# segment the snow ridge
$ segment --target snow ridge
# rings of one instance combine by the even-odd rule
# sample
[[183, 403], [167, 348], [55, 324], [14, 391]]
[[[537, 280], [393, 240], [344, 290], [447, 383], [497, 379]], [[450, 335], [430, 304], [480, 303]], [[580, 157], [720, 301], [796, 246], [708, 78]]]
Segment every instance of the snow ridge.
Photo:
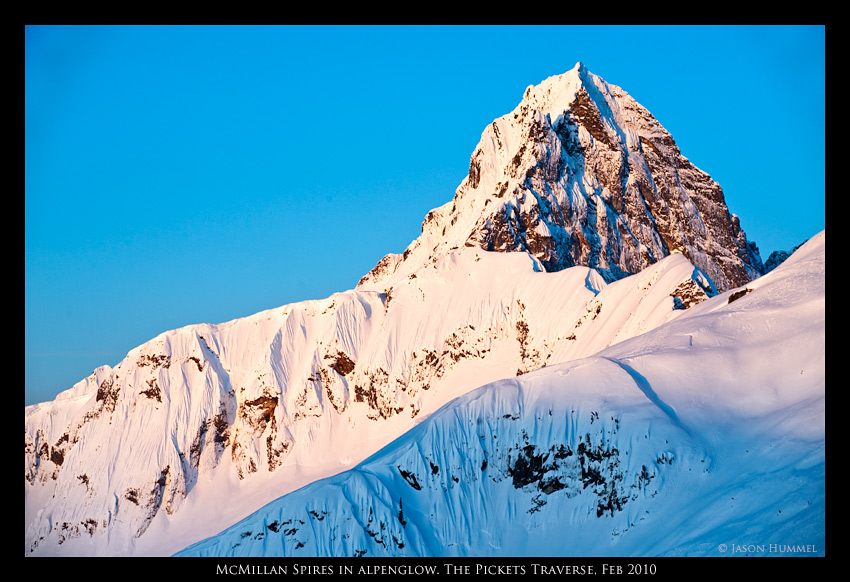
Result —
[[[677, 553], [702, 548], [679, 537], [623, 535], [649, 519], [678, 519], [683, 529], [710, 517], [702, 514], [665, 515], [654, 500], [700, 490], [721, 515], [730, 516], [718, 493], [734, 481], [744, 460], [725, 451], [711, 425], [751, 438], [797, 489], [781, 489], [792, 499], [805, 499], [810, 511], [782, 509], [816, 533], [822, 509], [823, 305], [823, 233], [813, 238], [773, 271], [759, 278], [762, 260], [724, 204], [719, 186], [683, 158], [667, 132], [628, 95], [580, 66], [527, 89], [517, 109], [487, 127], [453, 200], [425, 216], [421, 235], [402, 253], [388, 255], [352, 290], [272, 309], [221, 324], [199, 324], [165, 332], [129, 352], [116, 367], [102, 366], [53, 401], [25, 407], [25, 555], [170, 555], [189, 546], [187, 553], [242, 555], [426, 555], [538, 551], [564, 553], [546, 534], [562, 514], [587, 531], [586, 543], [615, 552]], [[507, 528], [486, 500], [500, 500], [516, 522], [515, 535], [495, 536]], [[688, 476], [710, 466], [723, 476], [694, 483]], [[749, 500], [750, 508], [773, 507], [773, 493]], [[728, 521], [712, 516], [717, 529], [703, 536], [713, 543]], [[782, 447], [764, 418], [787, 429]], [[779, 448], [807, 467], [798, 476]]]
[[[737, 540], [755, 540], [778, 556], [789, 535], [806, 555], [824, 555], [824, 421], [823, 232], [791, 269], [784, 265], [765, 278], [743, 300], [730, 302], [731, 294], [715, 297], [679, 319], [592, 356], [484, 386], [456, 399], [378, 453], [351, 470], [284, 496], [233, 526], [176, 554], [182, 556], [454, 556], [721, 555], [717, 549]], [[739, 347], [737, 338], [768, 319], [775, 327], [761, 342]], [[742, 357], [753, 369], [749, 375], [727, 377]], [[707, 342], [715, 343], [709, 358], [702, 353]]]
[[[479, 385], [587, 355], [677, 317], [676, 290], [700, 274], [682, 255], [673, 255], [642, 274], [607, 285], [596, 272], [582, 266], [546, 274], [529, 255], [462, 248], [383, 291], [359, 290], [336, 294], [326, 300], [297, 303], [218, 325], [195, 325], [167, 332], [131, 351], [116, 368], [102, 368], [54, 401], [26, 408], [27, 553], [72, 553], [118, 554], [176, 551], [193, 536], [211, 535], [274, 497], [361, 460], [451, 399]], [[226, 507], [218, 518], [204, 517], [202, 535], [193, 531], [198, 515], [211, 505]], [[242, 503], [227, 502], [237, 491]]]

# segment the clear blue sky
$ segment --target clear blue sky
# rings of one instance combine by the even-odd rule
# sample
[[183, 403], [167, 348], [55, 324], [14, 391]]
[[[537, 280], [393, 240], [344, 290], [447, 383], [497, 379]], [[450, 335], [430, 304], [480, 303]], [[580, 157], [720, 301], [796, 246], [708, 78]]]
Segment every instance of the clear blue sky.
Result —
[[49, 400], [103, 364], [116, 365], [131, 349], [164, 331], [199, 322], [222, 322], [295, 301], [322, 298], [350, 288], [387, 252], [401, 252], [418, 234], [425, 213], [449, 200], [468, 170], [469, 157], [488, 123], [516, 107], [526, 87], [584, 62], [590, 71], [625, 89], [670, 131], [685, 155], [722, 185], [730, 208], [766, 259], [772, 250], [789, 248], [825, 228], [825, 28], [815, 27], [32, 27], [25, 31], [25, 404]]

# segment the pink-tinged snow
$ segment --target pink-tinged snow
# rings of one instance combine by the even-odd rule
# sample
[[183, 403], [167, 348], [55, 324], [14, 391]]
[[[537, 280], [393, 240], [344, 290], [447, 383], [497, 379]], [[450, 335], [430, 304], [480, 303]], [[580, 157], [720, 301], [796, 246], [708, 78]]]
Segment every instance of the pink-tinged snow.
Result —
[[[677, 253], [634, 277], [608, 285], [591, 269], [580, 267], [545, 274], [533, 258], [523, 253], [490, 253], [469, 247], [457, 250], [395, 281], [383, 291], [361, 288], [324, 299], [289, 305], [218, 325], [195, 325], [167, 332], [131, 351], [115, 368], [103, 367], [53, 401], [26, 408], [27, 445], [64, 453], [61, 464], [31, 454], [26, 456], [26, 547], [30, 555], [144, 555], [169, 553], [219, 531], [285, 493], [353, 466], [415, 425], [446, 402], [480, 385], [593, 353], [680, 315], [670, 294], [682, 282], [700, 275], [686, 259]], [[354, 395], [354, 384], [368, 384], [375, 369], [387, 372], [381, 395], [397, 412], [384, 419]], [[316, 386], [317, 369], [340, 350], [358, 364], [345, 378], [333, 372], [325, 385]], [[271, 394], [280, 400], [268, 421], [248, 426], [242, 412], [246, 403]], [[226, 449], [215, 447], [215, 415], [226, 415], [231, 421]], [[276, 446], [288, 447], [279, 464], [272, 467], [268, 454]], [[425, 364], [426, 349], [440, 356], [437, 365]], [[105, 380], [114, 394], [111, 400], [102, 391]]]
[[486, 385], [454, 400], [357, 467], [284, 496], [216, 536], [187, 548], [181, 555], [442, 555], [446, 556], [533, 555], [730, 555], [734, 548], [751, 548], [757, 554], [789, 555], [783, 548], [792, 545], [805, 555], [825, 555], [825, 233], [819, 233], [776, 270], [742, 288], [711, 298], [665, 324], [589, 356]]
[[[25, 408], [25, 551], [27, 555], [168, 555], [220, 531], [272, 502], [283, 508], [308, 484], [319, 502], [370, 524], [363, 511], [383, 495], [404, 495], [417, 527], [403, 530], [406, 553], [431, 553], [566, 552], [562, 543], [553, 547], [552, 523], [581, 522], [586, 544], [613, 543], [611, 552], [677, 552], [712, 544], [735, 513], [769, 507], [781, 489], [763, 495], [767, 482], [805, 492], [808, 511], [783, 508], [781, 517], [800, 532], [804, 523], [821, 530], [823, 507], [823, 233], [797, 252], [783, 267], [747, 286], [753, 291], [729, 304], [731, 291], [683, 311], [671, 295], [678, 289], [708, 287], [705, 274], [676, 252], [634, 275], [607, 285], [598, 271], [580, 266], [549, 274], [525, 252], [491, 253], [469, 245], [470, 230], [489, 225], [500, 183], [520, 214], [533, 204], [513, 175], [538, 161], [522, 143], [529, 128], [512, 112], [486, 128], [479, 143], [480, 185], [464, 179], [451, 202], [431, 212], [404, 255], [390, 255], [353, 290], [269, 310], [222, 324], [200, 324], [169, 331], [134, 349], [115, 367], [104, 366], [53, 401]], [[567, 483], [580, 467], [565, 456], [545, 494], [530, 483], [517, 488], [508, 470], [516, 461], [524, 431], [539, 449], [558, 444], [577, 450], [581, 433], [602, 448], [615, 441], [631, 498], [607, 520], [594, 517], [604, 494], [583, 494], [600, 483]], [[641, 135], [665, 131], [627, 95], [580, 67], [528, 89], [520, 107], [553, 123], [582, 87], [590, 93], [603, 124], [626, 148], [639, 147]], [[597, 176], [585, 172], [552, 185], [552, 204], [570, 206], [574, 218], [607, 208]], [[383, 455], [403, 455], [417, 472], [436, 459], [462, 473], [430, 473], [434, 493], [411, 498], [398, 468], [373, 463], [345, 472], [398, 439]], [[347, 554], [381, 532], [348, 529], [343, 546], [315, 534], [299, 551]], [[703, 534], [669, 538], [624, 534], [651, 519], [679, 523]], [[478, 436], [451, 418], [462, 416], [507, 444], [473, 447]], [[655, 498], [677, 499], [684, 494], [694, 501], [675, 516], [659, 510]], [[323, 479], [333, 477], [357, 502], [329, 494]], [[348, 486], [370, 472], [383, 476], [370, 491]], [[802, 476], [796, 476], [780, 455], [799, 450]], [[493, 456], [486, 478], [469, 468]], [[593, 140], [582, 126], [576, 138], [592, 150]], [[482, 533], [455, 530], [448, 515]], [[263, 535], [268, 552], [289, 552]], [[501, 506], [509, 508], [513, 527], [506, 528]], [[696, 483], [687, 474], [710, 474], [715, 477]], [[548, 228], [540, 221], [531, 227], [545, 238]], [[777, 471], [765, 478], [768, 461]], [[754, 490], [743, 509], [737, 504]]]

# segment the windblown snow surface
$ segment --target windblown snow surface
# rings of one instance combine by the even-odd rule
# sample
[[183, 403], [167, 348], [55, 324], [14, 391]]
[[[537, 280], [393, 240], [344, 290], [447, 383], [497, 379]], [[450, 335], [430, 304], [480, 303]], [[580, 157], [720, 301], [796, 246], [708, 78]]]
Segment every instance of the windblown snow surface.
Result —
[[678, 252], [636, 275], [607, 285], [593, 268], [575, 267], [554, 273], [543, 272], [538, 262], [525, 253], [494, 253], [466, 246], [391, 281], [383, 291], [363, 287], [322, 300], [293, 304], [219, 325], [197, 325], [166, 332], [133, 350], [115, 368], [103, 367], [54, 401], [26, 408], [26, 551], [28, 555], [168, 555], [222, 530], [286, 493], [354, 466], [411, 428], [452, 399], [486, 383], [586, 356], [683, 315], [685, 304], [713, 292], [705, 276]]
[[221, 533], [185, 548], [178, 556], [717, 556], [730, 554], [825, 555], [825, 232], [814, 237], [775, 270], [741, 288], [726, 291], [695, 305], [667, 323], [584, 357], [485, 385], [453, 400], [356, 467], [282, 496]]
[[660, 122], [626, 93], [578, 65], [527, 90], [517, 108], [486, 127], [452, 200], [426, 214], [420, 235], [400, 254], [387, 254], [354, 288], [323, 299], [295, 303], [219, 324], [197, 324], [165, 332], [132, 350], [115, 366], [102, 366], [51, 402], [25, 407], [25, 555], [33, 556], [295, 555], [300, 556], [693, 555], [754, 546], [756, 553], [824, 553], [824, 233], [813, 239], [766, 276], [758, 251], [727, 207], [719, 184], [688, 161]]

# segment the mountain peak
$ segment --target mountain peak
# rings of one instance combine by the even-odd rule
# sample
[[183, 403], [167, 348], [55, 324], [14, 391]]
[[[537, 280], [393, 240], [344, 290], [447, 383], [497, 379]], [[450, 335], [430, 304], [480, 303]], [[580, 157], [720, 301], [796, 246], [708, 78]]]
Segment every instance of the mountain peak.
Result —
[[572, 70], [527, 88], [515, 110], [488, 124], [471, 156], [469, 174], [457, 188], [453, 200], [426, 214], [421, 235], [400, 255], [387, 255], [360, 283], [379, 283], [396, 273], [407, 273], [455, 248], [472, 245], [489, 251], [523, 251], [538, 259], [547, 271], [558, 271], [578, 264], [594, 268], [609, 282], [640, 271], [677, 249], [710, 277], [721, 291], [742, 285], [764, 272], [758, 251], [727, 208], [721, 187], [682, 156], [672, 137], [653, 116], [622, 89], [592, 75], [580, 60]]
[[589, 71], [586, 66], [582, 61], [578, 61], [572, 70], [577, 72], [581, 77], [586, 76], [589, 72]]
[[[670, 533], [654, 525], [701, 505], [685, 522], [700, 523], [717, 514], [737, 515], [727, 497], [766, 516], [761, 539], [776, 529], [779, 506], [786, 531], [820, 528], [823, 522], [824, 234], [815, 237], [774, 271], [734, 293], [727, 290], [757, 273], [762, 261], [725, 205], [720, 187], [681, 156], [669, 133], [625, 92], [588, 72], [581, 80], [581, 62], [574, 70], [531, 87], [515, 109], [486, 127], [454, 198], [425, 215], [420, 236], [402, 253], [388, 255], [352, 290], [271, 309], [224, 323], [191, 325], [160, 334], [129, 352], [116, 366], [102, 366], [52, 402], [25, 407], [25, 552], [29, 555], [170, 555], [186, 544], [235, 524], [223, 537], [188, 548], [187, 554], [364, 555], [541, 551], [560, 555], [579, 546], [551, 533], [564, 531], [565, 514], [588, 554], [605, 547], [624, 555], [689, 554], [753, 532], [713, 528], [712, 538], [687, 537], [689, 548], [669, 546]], [[707, 485], [699, 494], [713, 505], [668, 503]], [[504, 523], [495, 507], [511, 507], [511, 528]], [[759, 491], [750, 487], [756, 470], [766, 476]], [[321, 478], [333, 476], [341, 486], [321, 489]], [[746, 468], [747, 490], [739, 494], [740, 467]], [[778, 452], [799, 449], [778, 468]], [[799, 466], [813, 467], [804, 481]]]

